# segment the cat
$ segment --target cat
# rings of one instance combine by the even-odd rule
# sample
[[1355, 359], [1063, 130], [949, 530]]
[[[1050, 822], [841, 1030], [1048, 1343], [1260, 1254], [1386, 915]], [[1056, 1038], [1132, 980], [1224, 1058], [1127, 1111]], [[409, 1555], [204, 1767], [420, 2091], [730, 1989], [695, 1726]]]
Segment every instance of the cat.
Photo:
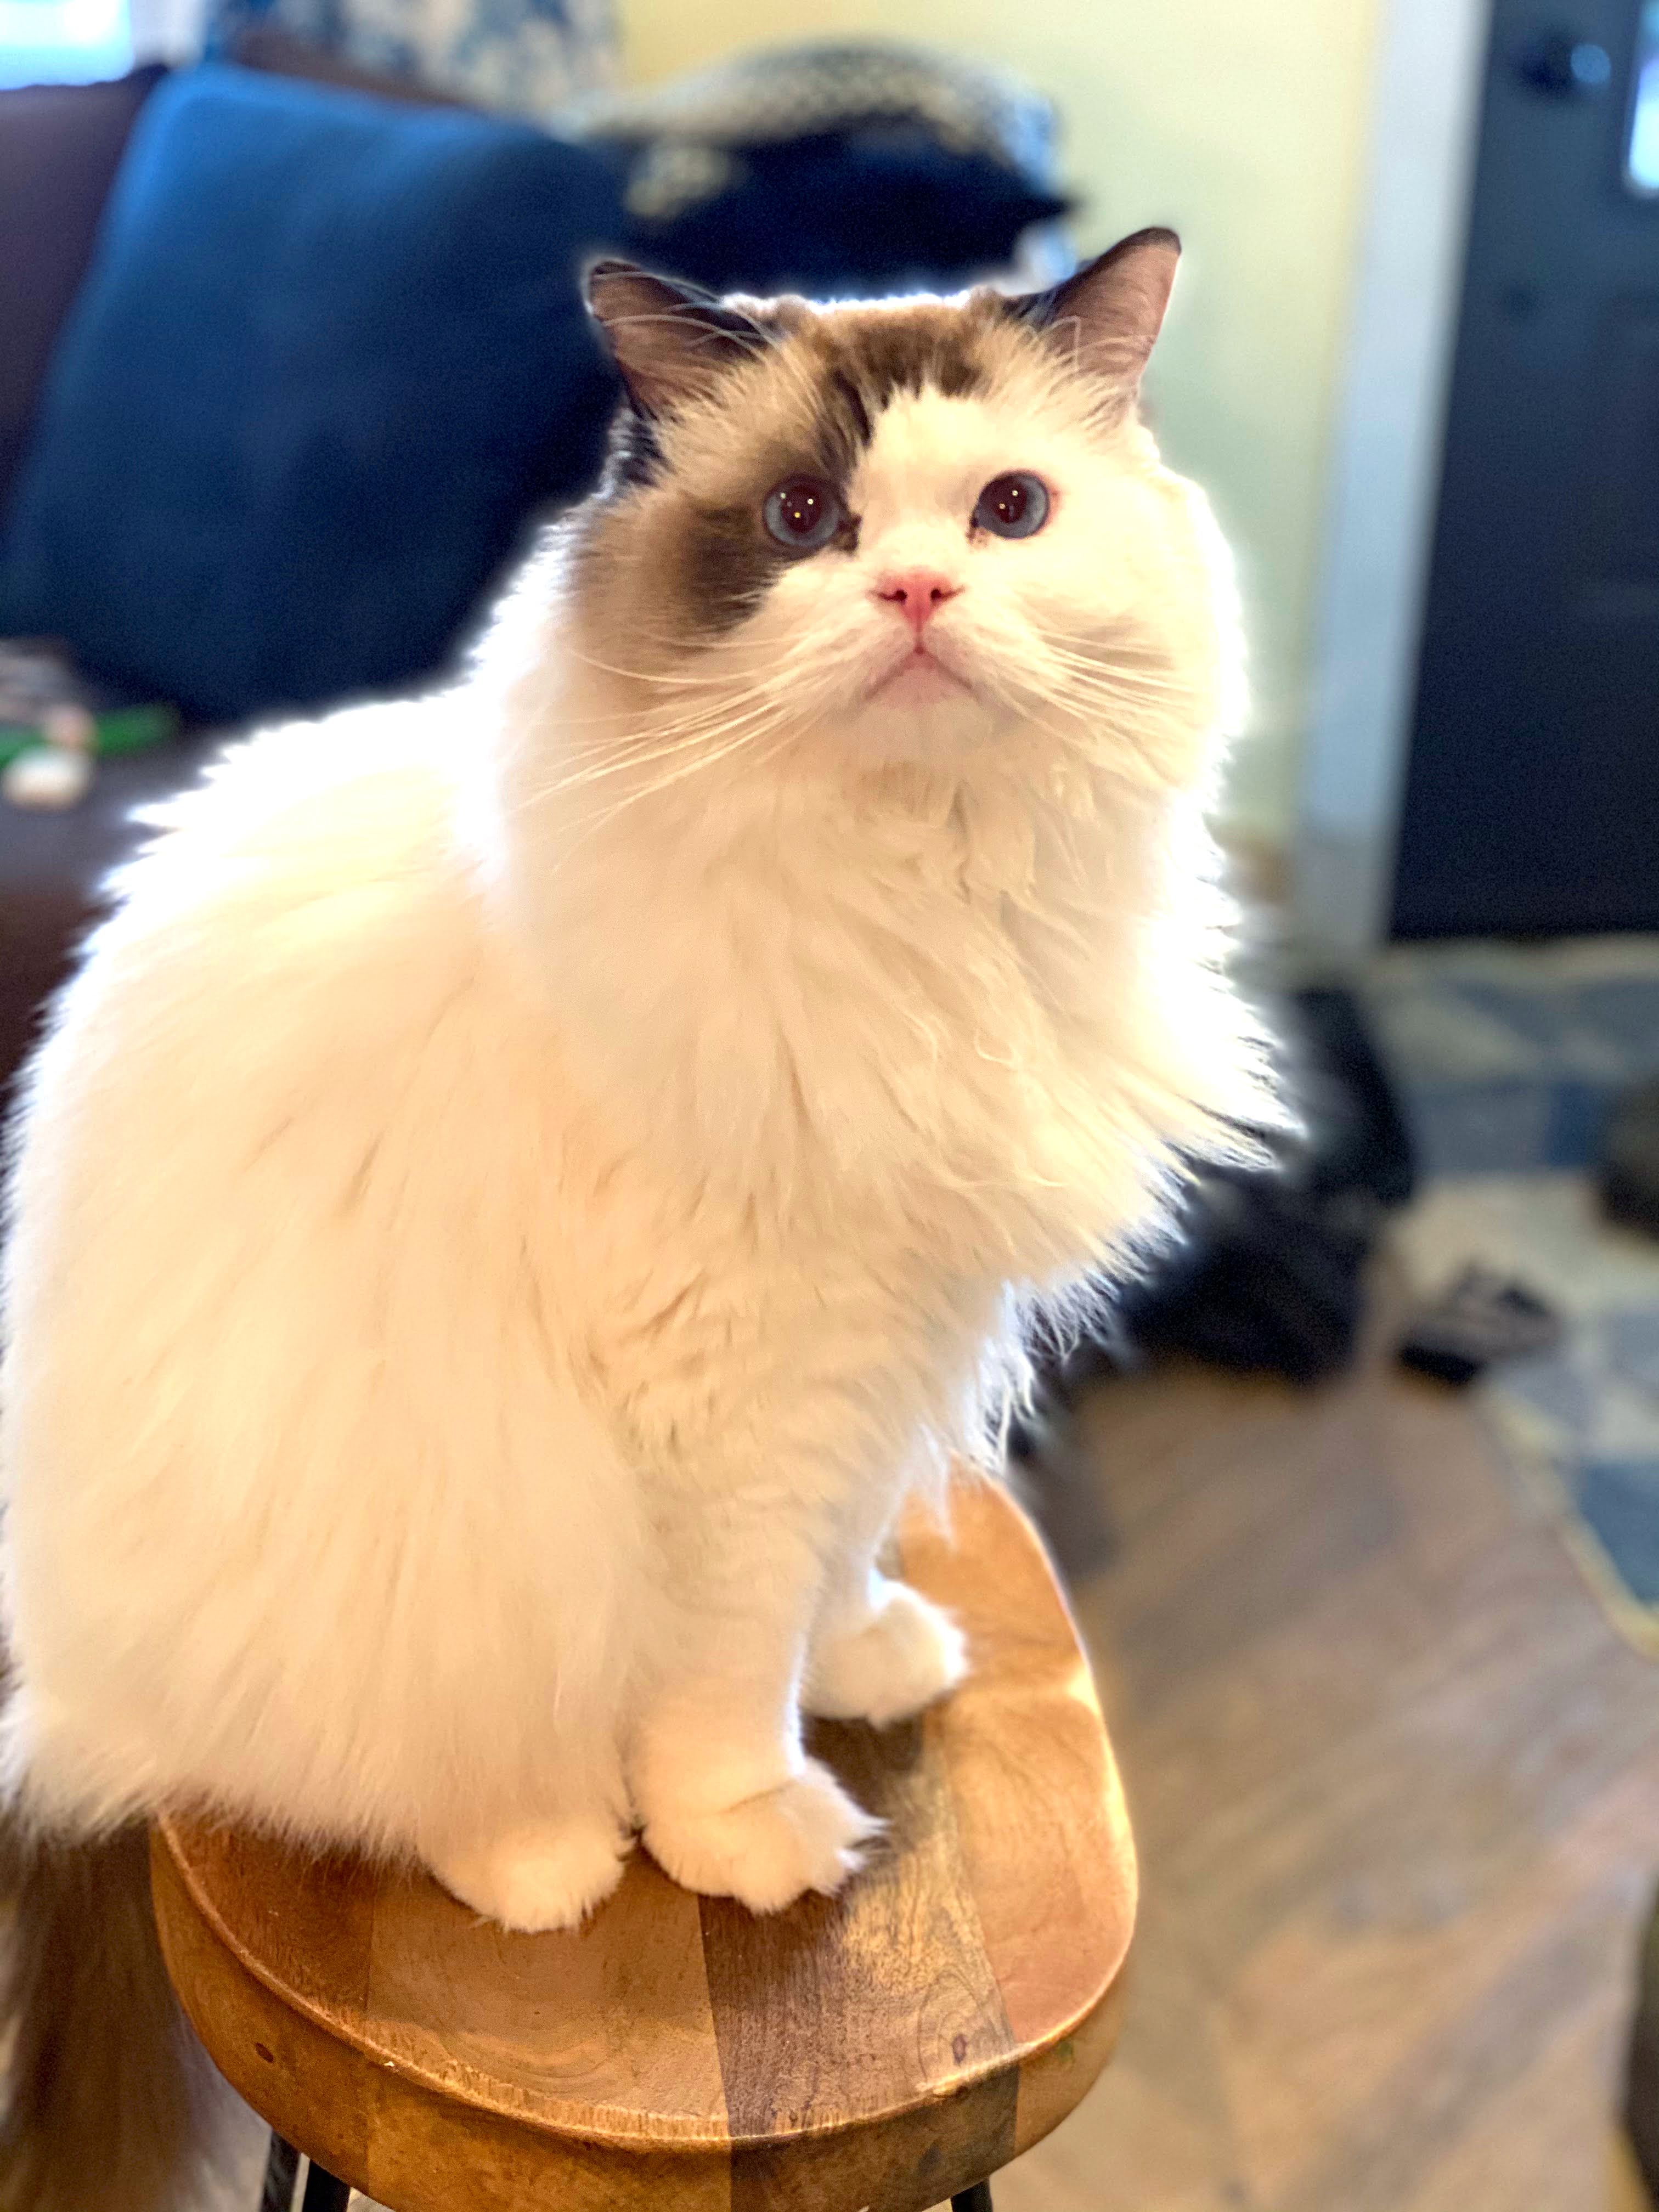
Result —
[[[802, 1712], [887, 1723], [947, 1693], [972, 1660], [953, 1621], [884, 1570], [883, 1540], [906, 1496], [941, 1494], [954, 1455], [979, 1452], [1021, 1364], [1021, 1304], [1133, 1253], [1184, 1154], [1226, 1148], [1275, 1113], [1260, 1038], [1223, 976], [1227, 921], [1203, 813], [1242, 696], [1237, 617], [1224, 548], [1201, 495], [1162, 467], [1137, 401], [1180, 252], [1171, 233], [1143, 231], [1048, 294], [833, 306], [714, 299], [618, 261], [590, 270], [587, 299], [624, 386], [604, 480], [532, 558], [450, 689], [269, 732], [228, 754], [125, 873], [31, 1066], [13, 1135], [0, 1395], [9, 1694], [3, 1760], [28, 1880], [21, 1948], [36, 1960], [71, 1863], [82, 1923], [120, 1911], [130, 1979], [155, 1983], [133, 1826], [160, 1806], [210, 1805], [301, 1839], [421, 1863], [465, 1905], [518, 1930], [571, 1927], [613, 1889], [636, 1838], [677, 1881], [769, 1912], [852, 1875], [873, 1824], [802, 1741]], [[35, 2081], [7, 2155], [35, 2211], [81, 2199], [52, 2178], [52, 2097]], [[84, 1988], [76, 2023], [25, 2021], [22, 2071], [98, 2027]], [[106, 2203], [153, 2203], [154, 2178], [120, 2185], [80, 2147]]]

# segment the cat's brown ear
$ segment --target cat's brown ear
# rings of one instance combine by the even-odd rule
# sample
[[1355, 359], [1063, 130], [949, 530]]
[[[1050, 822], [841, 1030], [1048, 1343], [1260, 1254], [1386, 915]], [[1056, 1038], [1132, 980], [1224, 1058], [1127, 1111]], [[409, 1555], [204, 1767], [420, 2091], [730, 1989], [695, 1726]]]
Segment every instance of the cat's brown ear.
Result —
[[595, 263], [586, 276], [586, 300], [635, 404], [651, 416], [707, 394], [725, 371], [770, 342], [765, 331], [741, 311], [692, 285], [665, 278], [625, 261], [610, 258]]
[[1043, 334], [1047, 342], [1082, 371], [1103, 377], [1131, 393], [1138, 386], [1162, 325], [1179, 263], [1181, 243], [1175, 232], [1150, 228], [1128, 237], [1049, 290], [1007, 301], [1008, 310]]

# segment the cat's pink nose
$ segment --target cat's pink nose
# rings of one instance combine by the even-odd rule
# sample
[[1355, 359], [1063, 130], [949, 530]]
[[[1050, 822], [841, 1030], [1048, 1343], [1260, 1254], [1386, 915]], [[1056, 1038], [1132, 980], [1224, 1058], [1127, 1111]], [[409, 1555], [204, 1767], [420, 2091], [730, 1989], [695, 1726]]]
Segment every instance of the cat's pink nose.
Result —
[[937, 571], [916, 569], [886, 575], [877, 586], [875, 597], [894, 606], [914, 629], [919, 641], [924, 628], [940, 605], [957, 594], [961, 587]]

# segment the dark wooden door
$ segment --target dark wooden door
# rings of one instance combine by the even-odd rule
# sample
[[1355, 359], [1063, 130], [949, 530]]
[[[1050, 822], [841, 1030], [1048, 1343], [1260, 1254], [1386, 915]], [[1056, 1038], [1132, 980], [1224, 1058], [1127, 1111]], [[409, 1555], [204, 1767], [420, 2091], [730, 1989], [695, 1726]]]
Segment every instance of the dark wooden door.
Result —
[[1478, 162], [1395, 888], [1393, 927], [1396, 936], [1659, 928], [1659, 0], [1497, 0], [1485, 87]]

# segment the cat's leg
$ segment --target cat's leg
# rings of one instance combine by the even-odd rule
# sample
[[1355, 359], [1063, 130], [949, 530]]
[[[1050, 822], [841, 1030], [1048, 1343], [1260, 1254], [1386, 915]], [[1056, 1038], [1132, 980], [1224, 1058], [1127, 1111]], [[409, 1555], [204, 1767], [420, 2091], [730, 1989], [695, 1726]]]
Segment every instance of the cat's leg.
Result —
[[566, 1740], [558, 1743], [558, 1797], [485, 1816], [477, 1804], [435, 1814], [422, 1840], [422, 1856], [441, 1887], [478, 1913], [511, 1929], [531, 1932], [574, 1927], [617, 1887], [632, 1844], [620, 1758], [611, 1744], [583, 1756]]
[[629, 1778], [647, 1849], [675, 1881], [702, 1893], [732, 1896], [759, 1913], [782, 1909], [807, 1890], [833, 1894], [860, 1862], [860, 1848], [880, 1827], [802, 1747], [798, 1692], [808, 1628], [823, 1577], [823, 1551], [805, 1531], [780, 1527], [775, 1503], [736, 1526], [728, 1509], [718, 1559], [702, 1545], [695, 1588], [680, 1587], [672, 1594], [656, 1680], [638, 1716]]
[[906, 1584], [884, 1573], [878, 1564], [894, 1512], [890, 1492], [873, 1490], [848, 1520], [824, 1588], [812, 1635], [802, 1700], [806, 1711], [824, 1718], [861, 1719], [880, 1726], [911, 1717], [961, 1681], [968, 1665], [966, 1638], [948, 1613]]

